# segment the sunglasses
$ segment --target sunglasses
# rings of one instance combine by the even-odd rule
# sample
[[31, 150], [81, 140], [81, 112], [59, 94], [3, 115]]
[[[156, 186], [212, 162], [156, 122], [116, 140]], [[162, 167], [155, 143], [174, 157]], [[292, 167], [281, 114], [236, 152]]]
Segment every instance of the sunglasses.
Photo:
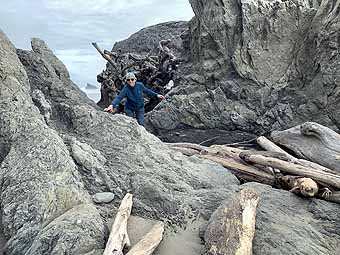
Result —
[[136, 80], [132, 78], [133, 79], [126, 79], [127, 82]]

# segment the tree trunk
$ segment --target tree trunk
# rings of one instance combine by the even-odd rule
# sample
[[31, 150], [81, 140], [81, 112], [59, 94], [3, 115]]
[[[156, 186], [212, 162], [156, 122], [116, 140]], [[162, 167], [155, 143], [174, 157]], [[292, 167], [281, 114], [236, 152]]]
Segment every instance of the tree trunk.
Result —
[[199, 155], [200, 158], [208, 159], [220, 164], [231, 171], [234, 174], [239, 178], [244, 180], [247, 181], [253, 181], [258, 182], [269, 185], [273, 185], [275, 181], [275, 179], [273, 175], [266, 172], [262, 171], [255, 167], [244, 162], [238, 161], [232, 158], [224, 158], [212, 155], [206, 154], [208, 155]]
[[270, 166], [279, 169], [284, 172], [294, 175], [312, 178], [313, 180], [322, 182], [322, 183], [337, 188], [335, 189], [340, 189], [340, 176], [314, 169], [305, 167], [300, 165], [284, 161], [276, 158], [268, 157], [261, 155], [253, 155], [248, 152], [240, 153], [240, 157], [246, 161], [246, 162], [250, 162], [266, 166]]

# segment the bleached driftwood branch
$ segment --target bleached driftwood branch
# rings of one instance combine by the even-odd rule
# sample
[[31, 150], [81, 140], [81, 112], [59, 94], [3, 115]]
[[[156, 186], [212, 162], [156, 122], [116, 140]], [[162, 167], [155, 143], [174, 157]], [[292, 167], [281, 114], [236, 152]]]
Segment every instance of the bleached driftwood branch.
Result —
[[123, 199], [117, 213], [113, 224], [111, 230], [109, 238], [104, 251], [103, 255], [119, 255], [123, 254], [122, 251], [125, 246], [130, 246], [130, 242], [127, 231], [127, 222], [129, 217], [131, 213], [132, 205], [132, 200], [133, 194], [127, 193]]

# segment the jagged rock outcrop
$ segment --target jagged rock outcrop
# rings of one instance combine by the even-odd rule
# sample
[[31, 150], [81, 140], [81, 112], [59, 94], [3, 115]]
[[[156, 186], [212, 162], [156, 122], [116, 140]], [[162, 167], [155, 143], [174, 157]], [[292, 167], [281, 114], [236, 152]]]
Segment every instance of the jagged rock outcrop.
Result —
[[[128, 191], [135, 194], [133, 214], [145, 217], [160, 219], [168, 224], [185, 227], [189, 219], [193, 219], [198, 216], [208, 219], [211, 214], [230, 193], [238, 189], [238, 179], [219, 165], [193, 157], [189, 159], [177, 152], [172, 151], [157, 138], [149, 133], [134, 120], [122, 115], [111, 115], [98, 108], [69, 80], [67, 71], [42, 40], [32, 39], [32, 51], [16, 50], [1, 32], [0, 49], [0, 148], [2, 148], [0, 162], [2, 224], [8, 240], [5, 254], [64, 254], [67, 249], [68, 254], [91, 254], [97, 250], [103, 249], [107, 230], [104, 223], [115, 211], [123, 195]], [[100, 192], [111, 192], [115, 195], [113, 203], [107, 206], [94, 205], [90, 196]], [[45, 112], [49, 113], [47, 122]]]
[[[16, 54], [15, 49], [4, 34], [0, 31], [0, 122], [0, 139], [2, 146], [0, 171], [1, 181], [1, 193], [0, 197], [1, 209], [1, 222], [7, 239], [6, 254], [63, 254], [67, 252], [71, 254], [81, 254], [103, 246], [105, 230], [103, 222], [90, 197], [80, 180], [80, 176], [76, 166], [65, 144], [56, 131], [48, 127], [44, 119], [30, 97], [30, 85], [27, 75]], [[61, 72], [60, 79], [65, 79]]]
[[148, 117], [149, 129], [173, 129], [179, 125], [184, 124], [198, 128], [219, 128], [231, 130], [238, 129], [259, 133], [277, 129], [284, 129], [308, 120], [332, 127], [339, 126], [339, 81], [340, 73], [339, 34], [340, 28], [339, 1], [329, 0], [316, 1], [302, 0], [287, 1], [233, 0], [214, 1], [190, 0], [195, 16], [191, 22], [186, 42], [188, 64], [183, 64], [184, 74], [177, 86], [168, 95], [169, 99], [158, 106]]
[[116, 51], [121, 50], [122, 53], [130, 53], [147, 54], [151, 52], [153, 55], [157, 55], [158, 49], [159, 41], [168, 39], [172, 39], [171, 45], [171, 49], [175, 52], [176, 56], [179, 55], [183, 48], [182, 43], [181, 35], [188, 30], [188, 22], [184, 21], [177, 21], [173, 22], [168, 22], [162, 23], [144, 28], [130, 36], [128, 39], [115, 43], [111, 51]]

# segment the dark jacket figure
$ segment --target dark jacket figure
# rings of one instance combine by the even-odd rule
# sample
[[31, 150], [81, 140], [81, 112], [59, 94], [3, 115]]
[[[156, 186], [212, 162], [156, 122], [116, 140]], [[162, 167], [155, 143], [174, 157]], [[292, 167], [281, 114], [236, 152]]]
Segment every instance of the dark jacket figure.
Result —
[[126, 75], [126, 83], [125, 85], [117, 97], [114, 99], [109, 107], [104, 109], [104, 110], [109, 112], [113, 112], [115, 106], [116, 106], [120, 103], [122, 99], [126, 97], [127, 99], [125, 106], [125, 112], [127, 116], [136, 118], [138, 123], [144, 127], [144, 100], [143, 93], [144, 93], [150, 96], [156, 96], [163, 100], [164, 96], [160, 95], [149, 89], [145, 87], [143, 83], [139, 82], [136, 82], [135, 74], [131, 72]]

